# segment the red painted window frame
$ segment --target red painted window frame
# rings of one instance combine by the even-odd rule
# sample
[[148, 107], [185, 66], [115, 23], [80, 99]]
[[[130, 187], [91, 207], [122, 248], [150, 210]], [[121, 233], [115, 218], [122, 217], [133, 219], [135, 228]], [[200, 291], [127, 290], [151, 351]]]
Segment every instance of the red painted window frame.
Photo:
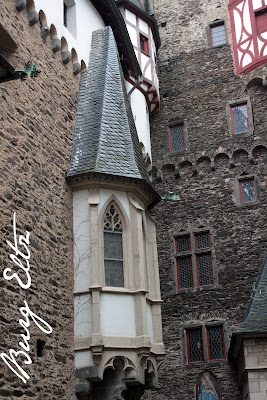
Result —
[[[184, 123], [180, 123], [182, 124], [173, 125], [169, 126], [169, 135], [170, 151], [172, 153], [178, 153], [184, 151], [186, 149], [185, 136], [184, 127]], [[183, 149], [179, 150], [177, 150], [173, 151], [172, 140], [172, 129], [174, 128], [181, 127], [182, 125], [183, 131], [183, 142], [184, 146]]]
[[[203, 338], [203, 334], [202, 327], [195, 327], [197, 328], [192, 328], [186, 329], [186, 333], [187, 349], [187, 358], [188, 364], [194, 364], [203, 363], [205, 362], [204, 357], [204, 353]], [[199, 330], [201, 333], [202, 352], [202, 360], [198, 361], [191, 362], [190, 359], [190, 350], [189, 335], [189, 331], [193, 331], [194, 330]]]
[[212, 29], [219, 26], [223, 26], [224, 28], [225, 39], [225, 43], [223, 44], [222, 45], [226, 44], [227, 43], [226, 36], [225, 24], [226, 23], [222, 22], [217, 24], [213, 24], [210, 26], [210, 30], [211, 42], [212, 47], [217, 47], [222, 46], [220, 45], [214, 45], [213, 40], [213, 34]]
[[[195, 250], [209, 249], [211, 248], [211, 244], [210, 233], [209, 231], [205, 232], [205, 231], [203, 232], [196, 233], [195, 232], [194, 237]], [[199, 248], [197, 248], [197, 246], [196, 237], [198, 236], [205, 235], [203, 234], [208, 234], [209, 238], [209, 247]]]
[[[192, 254], [182, 257], [180, 257], [176, 259], [176, 266], [177, 278], [177, 282], [178, 290], [182, 290], [193, 289], [194, 287], [193, 271]], [[179, 259], [183, 259], [181, 258], [190, 258], [191, 266], [192, 281], [193, 285], [192, 287], [182, 288], [180, 287], [179, 270]]]
[[[150, 55], [149, 50], [149, 41], [148, 37], [147, 37], [140, 33], [140, 48], [141, 52], [147, 54], [145, 55]], [[144, 44], [144, 51], [141, 47], [141, 42], [145, 43]]]
[[258, 23], [257, 18], [263, 15], [265, 15], [266, 21], [267, 19], [267, 5], [264, 5], [263, 7], [254, 11], [255, 19], [255, 23], [257, 34], [260, 34], [266, 31], [266, 29], [262, 31], [258, 30]]
[[[230, 106], [231, 111], [231, 115], [232, 129], [233, 135], [237, 136], [240, 135], [248, 133], [250, 133], [250, 127], [249, 114], [248, 103], [246, 102], [242, 103], [236, 104]], [[234, 108], [243, 106], [246, 105], [247, 111], [248, 130], [248, 131], [241, 132], [239, 133], [235, 133], [235, 128], [234, 119], [233, 110]]]
[[[225, 342], [224, 332], [223, 325], [213, 325], [211, 326], [206, 326], [207, 343], [208, 351], [208, 361], [211, 362], [223, 361], [226, 359]], [[209, 329], [213, 329], [211, 328], [221, 328], [222, 334], [223, 348], [224, 358], [218, 359], [211, 359], [210, 352], [210, 346], [209, 333]]]
[[187, 237], [189, 238], [190, 249], [185, 251], [184, 252], [190, 252], [192, 251], [191, 246], [190, 234], [185, 234], [187, 235], [183, 235], [181, 236], [175, 237], [175, 246], [176, 254], [179, 254], [184, 253], [182, 252], [178, 252], [178, 248], [177, 244], [179, 238], [180, 239]]
[[[249, 204], [253, 203], [257, 201], [257, 194], [256, 187], [255, 178], [250, 178], [246, 179], [243, 179], [239, 180], [239, 186], [240, 198], [241, 204]], [[254, 187], [255, 196], [255, 200], [249, 201], [244, 202], [243, 196], [243, 192], [242, 183], [247, 181], [253, 181]]]
[[[207, 252], [209, 253], [197, 254], [196, 255], [196, 265], [197, 275], [198, 287], [205, 287], [214, 286], [214, 280], [213, 265], [211, 252]], [[200, 285], [199, 278], [199, 273], [198, 260], [198, 256], [202, 256], [200, 255], [209, 255], [211, 260], [211, 267], [213, 283], [208, 285]]]

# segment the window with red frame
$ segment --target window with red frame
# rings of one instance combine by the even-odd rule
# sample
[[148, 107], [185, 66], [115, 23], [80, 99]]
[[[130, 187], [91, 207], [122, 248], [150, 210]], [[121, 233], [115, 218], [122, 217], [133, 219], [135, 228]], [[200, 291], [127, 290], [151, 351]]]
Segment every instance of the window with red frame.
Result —
[[244, 204], [253, 202], [257, 201], [257, 196], [256, 189], [255, 178], [251, 178], [249, 179], [243, 179], [239, 181], [239, 187], [241, 204]]
[[226, 35], [224, 22], [219, 24], [210, 26], [211, 42], [212, 47], [215, 47], [220, 46], [224, 44], [226, 44]]
[[178, 290], [189, 289], [196, 287], [201, 287], [214, 285], [214, 279], [212, 255], [212, 248], [209, 231], [204, 231], [206, 232], [189, 233], [175, 237], [175, 254], [176, 262], [177, 282]]
[[212, 362], [222, 360], [226, 359], [225, 358], [225, 353], [224, 336], [223, 327], [221, 326], [210, 326], [212, 327], [207, 327], [207, 332], [208, 354], [208, 360]]
[[201, 327], [199, 328], [189, 329], [186, 331], [187, 345], [187, 354], [188, 362], [189, 364], [202, 362], [204, 361], [203, 346], [202, 333], [202, 329]]
[[185, 150], [186, 146], [185, 145], [184, 128], [184, 124], [178, 124], [180, 125], [170, 126], [169, 127], [169, 135], [170, 151], [171, 153]]
[[149, 43], [148, 38], [144, 37], [146, 36], [140, 35], [140, 47], [141, 51], [147, 54], [148, 56], [149, 54]]
[[235, 135], [249, 132], [250, 131], [249, 124], [248, 111], [248, 107], [247, 103], [242, 103], [244, 104], [240, 104], [231, 106], [231, 112], [232, 124], [233, 134]]
[[255, 11], [255, 17], [257, 33], [260, 34], [261, 34], [267, 31], [267, 5]]
[[222, 361], [226, 359], [225, 343], [224, 336], [224, 330], [223, 325], [202, 325], [197, 327], [187, 328], [185, 329], [186, 335], [186, 341], [187, 363], [190, 364], [206, 363], [213, 362]]

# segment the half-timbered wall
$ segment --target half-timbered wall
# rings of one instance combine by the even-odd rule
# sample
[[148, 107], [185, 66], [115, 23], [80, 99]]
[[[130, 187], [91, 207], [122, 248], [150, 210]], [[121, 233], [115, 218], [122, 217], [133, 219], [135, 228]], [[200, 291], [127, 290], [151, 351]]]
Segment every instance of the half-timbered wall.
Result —
[[267, 62], [267, 0], [231, 0], [229, 7], [231, 20], [236, 69], [236, 73], [248, 73]]

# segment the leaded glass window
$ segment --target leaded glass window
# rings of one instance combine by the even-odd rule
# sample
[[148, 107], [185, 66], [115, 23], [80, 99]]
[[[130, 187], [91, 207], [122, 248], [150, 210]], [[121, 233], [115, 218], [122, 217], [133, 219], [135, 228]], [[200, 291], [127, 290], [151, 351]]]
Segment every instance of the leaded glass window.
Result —
[[233, 133], [235, 134], [239, 134], [249, 132], [248, 110], [248, 108], [246, 102], [245, 104], [236, 105], [231, 107], [232, 115]]
[[177, 260], [177, 267], [178, 281], [179, 289], [193, 288], [193, 276], [192, 269], [191, 256], [190, 256], [188, 257], [179, 258], [179, 260]]
[[212, 249], [210, 233], [209, 231], [201, 231], [196, 233], [192, 232], [186, 234], [182, 234], [175, 237], [175, 250], [177, 281], [178, 290], [182, 290], [199, 287], [210, 286], [214, 285], [213, 259], [212, 254]]
[[209, 351], [209, 360], [221, 360], [225, 359], [224, 340], [223, 331], [223, 327], [221, 326], [214, 326], [216, 327], [211, 327], [207, 328], [208, 347]]
[[203, 349], [202, 334], [202, 330], [201, 328], [197, 328], [195, 329], [191, 329], [187, 330], [187, 343], [188, 359], [188, 363], [202, 362], [204, 360], [203, 355]]
[[120, 215], [114, 204], [111, 204], [106, 213], [104, 221], [104, 256], [105, 278], [105, 286], [124, 287], [123, 260], [123, 238], [122, 225]]
[[211, 30], [212, 46], [215, 47], [225, 44], [226, 44], [226, 39], [225, 28], [224, 24], [220, 24], [220, 25], [211, 26]]
[[240, 187], [241, 203], [246, 203], [253, 202], [257, 200], [256, 197], [255, 183], [254, 179], [248, 179], [246, 180], [241, 180], [240, 183]]
[[179, 124], [181, 125], [173, 126], [169, 127], [170, 143], [170, 152], [176, 152], [185, 150], [184, 130], [184, 126], [183, 124]]

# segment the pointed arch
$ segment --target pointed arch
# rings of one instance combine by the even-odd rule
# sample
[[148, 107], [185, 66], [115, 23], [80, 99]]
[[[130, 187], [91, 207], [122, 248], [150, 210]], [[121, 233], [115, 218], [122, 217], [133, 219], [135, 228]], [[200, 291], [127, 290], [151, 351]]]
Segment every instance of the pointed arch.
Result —
[[221, 400], [220, 389], [219, 384], [216, 378], [210, 371], [206, 370], [204, 370], [204, 371], [200, 373], [196, 381], [196, 400], [204, 400], [208, 398], [208, 399], [213, 400]]

